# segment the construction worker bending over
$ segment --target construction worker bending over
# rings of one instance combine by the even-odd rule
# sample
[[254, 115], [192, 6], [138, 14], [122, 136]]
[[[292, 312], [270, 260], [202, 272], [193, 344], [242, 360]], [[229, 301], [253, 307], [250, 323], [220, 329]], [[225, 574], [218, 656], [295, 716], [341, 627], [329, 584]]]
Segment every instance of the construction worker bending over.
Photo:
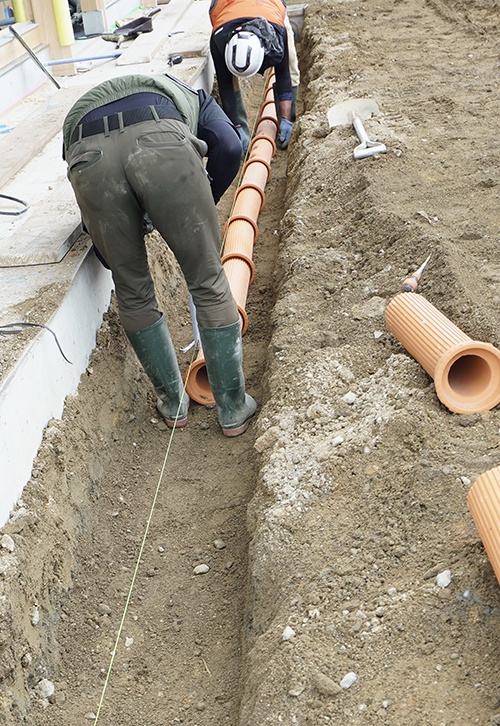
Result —
[[275, 68], [275, 96], [280, 127], [279, 138], [282, 149], [287, 148], [293, 127], [292, 101], [293, 97], [289, 53], [289, 37], [293, 37], [293, 32], [286, 32], [287, 19], [286, 6], [284, 0], [213, 0], [209, 10], [212, 29], [210, 48], [214, 64], [222, 106], [228, 116], [237, 128], [245, 151], [249, 143], [249, 131], [247, 118], [237, 78], [249, 78], [271, 67]]
[[[143, 217], [147, 214], [174, 254], [182, 270], [195, 305], [200, 336], [210, 385], [217, 404], [219, 422], [225, 436], [236, 436], [246, 431], [257, 404], [245, 391], [240, 318], [220, 258], [220, 234], [215, 204], [238, 172], [242, 151], [241, 143], [232, 124], [213, 98], [202, 91], [195, 91], [169, 75], [129, 75], [105, 81], [83, 95], [71, 108], [64, 122], [64, 153], [68, 166], [68, 173], [84, 223], [101, 258], [111, 270], [122, 324], [129, 340], [158, 395], [157, 407], [169, 427], [186, 425], [189, 399], [185, 393], [178, 363], [165, 318], [158, 307], [144, 240]], [[207, 170], [202, 160], [208, 153]]]

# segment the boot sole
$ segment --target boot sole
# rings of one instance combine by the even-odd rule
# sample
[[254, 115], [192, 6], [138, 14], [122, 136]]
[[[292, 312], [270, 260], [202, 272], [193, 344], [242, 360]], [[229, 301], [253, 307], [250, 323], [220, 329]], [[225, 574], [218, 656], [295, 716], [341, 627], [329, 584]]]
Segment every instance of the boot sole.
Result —
[[165, 420], [165, 422], [168, 428], [172, 429], [173, 428], [181, 428], [185, 427], [188, 421], [187, 417], [184, 419], [175, 421], [171, 420]]
[[222, 428], [223, 434], [228, 437], [235, 437], [240, 435], [244, 433], [248, 428], [251, 422], [251, 418], [250, 418], [238, 427], [230, 429]]

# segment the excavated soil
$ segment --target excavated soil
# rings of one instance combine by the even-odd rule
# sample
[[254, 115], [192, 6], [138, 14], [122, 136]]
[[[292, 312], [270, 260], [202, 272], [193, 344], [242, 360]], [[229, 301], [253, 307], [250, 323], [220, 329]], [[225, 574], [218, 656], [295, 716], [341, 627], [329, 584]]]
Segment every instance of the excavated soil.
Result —
[[[256, 279], [249, 290], [244, 355], [248, 389], [259, 401], [258, 417], [244, 436], [230, 441], [220, 434], [214, 409], [192, 404], [187, 428], [170, 435], [156, 413], [154, 393], [119, 327], [114, 301], [99, 333], [96, 349], [76, 396], [68, 399], [62, 420], [50, 422], [22, 501], [3, 531], [0, 565], [1, 723], [70, 726], [94, 722], [108, 726], [185, 724], [191, 726], [337, 725], [452, 726], [500, 724], [500, 589], [467, 506], [467, 494], [476, 477], [500, 463], [499, 410], [464, 415], [451, 413], [438, 399], [432, 379], [387, 329], [383, 313], [407, 275], [432, 254], [417, 291], [471, 338], [499, 345], [498, 185], [500, 156], [493, 132], [500, 112], [498, 80], [498, 3], [493, 0], [413, 0], [382, 3], [371, 0], [310, 1], [299, 44], [302, 77], [298, 118], [289, 150], [275, 154], [254, 252]], [[186, 290], [170, 254], [155, 232], [147, 240], [160, 298], [178, 350], [192, 339]], [[352, 150], [359, 142], [351, 125], [329, 128], [326, 111], [336, 103], [360, 98], [376, 100], [381, 114], [364, 122], [368, 137], [386, 144], [388, 153], [354, 161]], [[249, 107], [257, 110], [263, 87], [259, 79], [244, 89]], [[220, 204], [221, 225], [230, 212], [233, 189]], [[191, 353], [178, 352], [185, 370]], [[207, 565], [205, 574], [193, 574], [197, 565]]]

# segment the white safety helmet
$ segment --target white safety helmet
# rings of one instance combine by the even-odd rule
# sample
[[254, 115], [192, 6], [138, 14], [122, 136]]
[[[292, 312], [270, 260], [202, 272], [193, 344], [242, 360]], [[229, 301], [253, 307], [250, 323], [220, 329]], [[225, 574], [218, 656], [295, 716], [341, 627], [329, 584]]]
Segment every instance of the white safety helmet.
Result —
[[244, 78], [248, 78], [254, 76], [261, 68], [264, 58], [264, 49], [258, 36], [252, 32], [240, 30], [233, 35], [226, 44], [225, 53], [225, 61], [227, 67], [233, 75]]

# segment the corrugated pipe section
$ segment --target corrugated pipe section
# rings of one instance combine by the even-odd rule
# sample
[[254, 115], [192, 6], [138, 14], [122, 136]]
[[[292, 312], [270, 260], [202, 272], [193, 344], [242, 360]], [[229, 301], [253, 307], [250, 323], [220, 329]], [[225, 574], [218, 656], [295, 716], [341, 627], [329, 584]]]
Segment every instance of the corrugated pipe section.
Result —
[[[239, 310], [243, 336], [248, 328], [248, 317], [246, 311], [246, 304], [249, 287], [255, 277], [255, 267], [253, 261], [253, 247], [258, 235], [257, 219], [265, 203], [264, 191], [271, 174], [271, 161], [276, 152], [276, 138], [279, 127], [273, 93], [274, 71], [268, 77], [263, 103], [260, 109], [254, 133], [250, 142], [239, 185], [235, 195], [231, 214], [224, 226], [224, 243], [222, 253], [222, 262], [231, 290]], [[205, 405], [215, 402], [209, 385], [202, 348], [187, 374], [186, 391], [192, 400]]]
[[480, 475], [469, 491], [467, 497], [468, 505], [489, 559], [500, 585], [500, 467], [496, 467]]
[[441, 402], [452, 411], [460, 414], [477, 413], [489, 410], [500, 403], [500, 351], [491, 344], [473, 340], [463, 332], [421, 295], [410, 292], [403, 292], [396, 296], [387, 306], [385, 314], [387, 327], [434, 380], [436, 393]]

